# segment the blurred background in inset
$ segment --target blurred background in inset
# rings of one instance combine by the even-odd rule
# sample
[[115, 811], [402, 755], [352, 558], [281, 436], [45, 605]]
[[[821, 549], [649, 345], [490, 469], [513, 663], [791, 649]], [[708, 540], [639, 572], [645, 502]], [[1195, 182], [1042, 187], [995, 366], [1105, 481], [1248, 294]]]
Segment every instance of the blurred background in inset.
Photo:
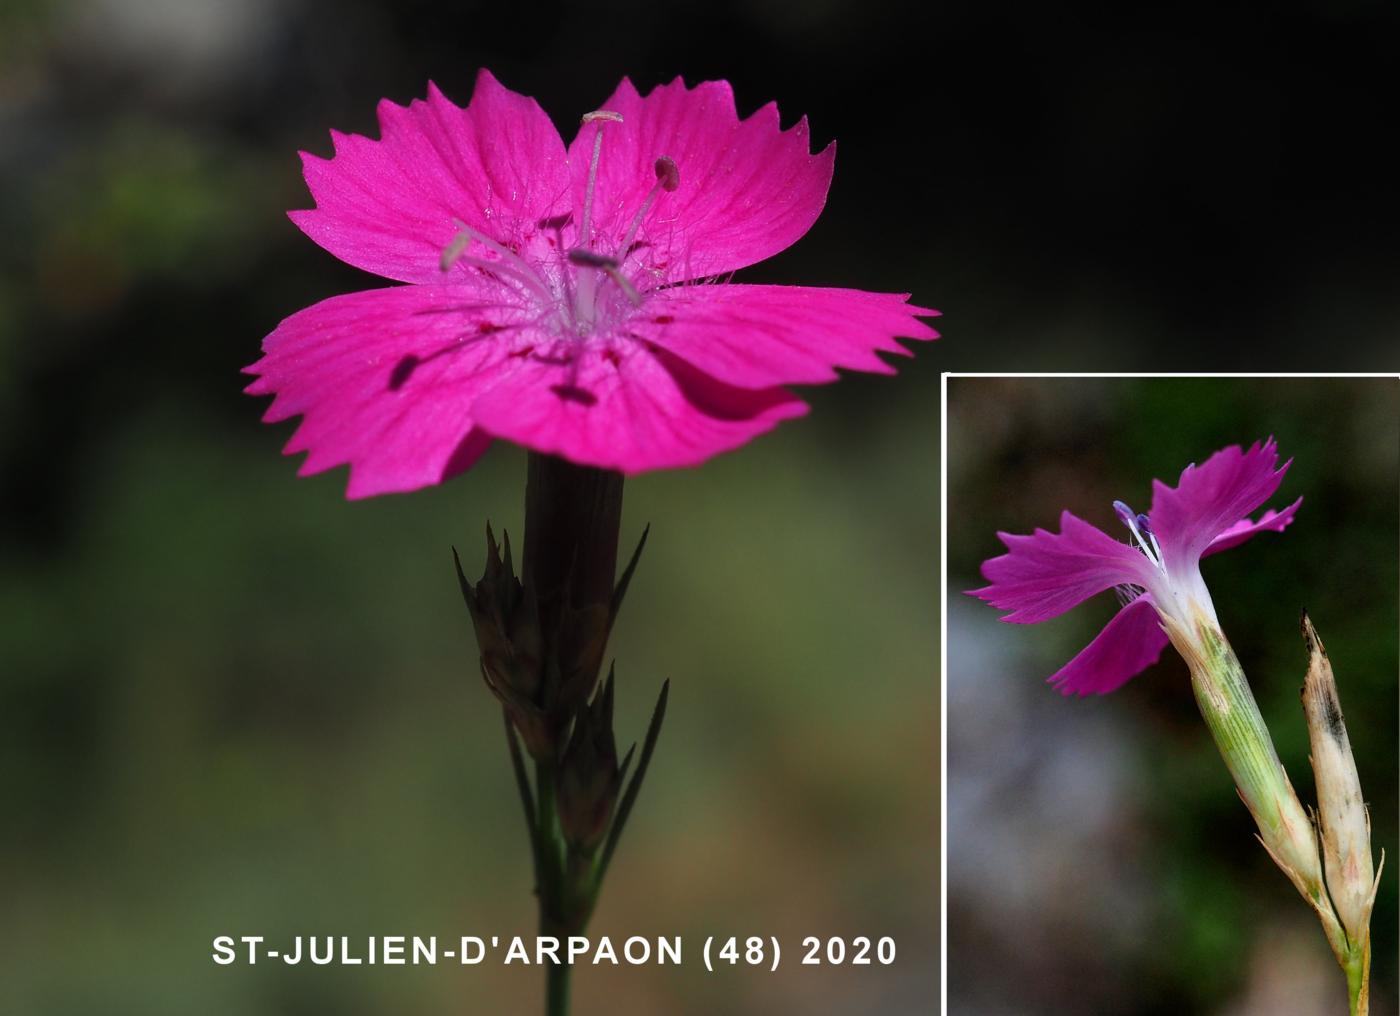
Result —
[[265, 427], [239, 373], [280, 318], [326, 296], [381, 284], [316, 248], [282, 214], [309, 204], [295, 151], [330, 154], [329, 128], [376, 134], [375, 103], [423, 95], [430, 78], [462, 104], [481, 65], [542, 103], [565, 131], [628, 73], [643, 89], [676, 76], [730, 78], [743, 113], [776, 98], [786, 123], [808, 114], [817, 143], [841, 140], [829, 207], [807, 238], [742, 279], [905, 291], [945, 312], [945, 335], [892, 379], [860, 376], [808, 394], [814, 413], [700, 469], [629, 483], [624, 541], [652, 521], [652, 539], [616, 638], [622, 729], [640, 733], [661, 678], [675, 681], [667, 733], [596, 921], [600, 933], [892, 934], [901, 949], [894, 971], [588, 971], [578, 977], [578, 1012], [928, 1012], [937, 985], [936, 505], [937, 373], [945, 368], [1394, 368], [1400, 304], [1386, 89], [1396, 9], [1366, 0], [1272, 9], [1126, 15], [1098, 25], [1041, 4], [806, 2], [494, 4], [352, 0], [10, 0], [0, 5], [0, 687], [0, 985], [21, 1013], [447, 1012], [465, 1003], [526, 1012], [539, 1000], [536, 972], [213, 970], [206, 943], [215, 933], [529, 931], [529, 872], [495, 709], [480, 680], [446, 552], [450, 542], [478, 561], [484, 519], [519, 532], [523, 456], [503, 447], [441, 490], [345, 505], [342, 473], [301, 481], [278, 453], [293, 427]]
[[948, 384], [948, 984], [950, 1013], [1297, 1016], [1345, 1011], [1345, 984], [1313, 913], [1263, 851], [1196, 707], [1186, 667], [1170, 647], [1159, 663], [1108, 697], [1064, 698], [1044, 681], [1088, 642], [1118, 607], [1107, 593], [1056, 619], [1039, 625], [1002, 625], [997, 611], [962, 592], [983, 585], [979, 563], [1005, 550], [995, 534], [1057, 528], [1063, 508], [1115, 535], [1114, 499], [1146, 512], [1153, 477], [1175, 483], [1182, 467], [1230, 444], [1276, 436], [1282, 454], [1294, 460], [1271, 506], [1305, 498], [1292, 527], [1206, 560], [1203, 571], [1223, 627], [1240, 657], [1292, 782], [1305, 803], [1316, 800], [1299, 692], [1307, 663], [1297, 619], [1306, 606], [1328, 648], [1373, 825], [1374, 856], [1387, 858], [1373, 919], [1373, 1013], [1396, 1011], [1397, 918], [1397, 617], [1400, 607], [1400, 381], [1367, 379], [951, 379]]

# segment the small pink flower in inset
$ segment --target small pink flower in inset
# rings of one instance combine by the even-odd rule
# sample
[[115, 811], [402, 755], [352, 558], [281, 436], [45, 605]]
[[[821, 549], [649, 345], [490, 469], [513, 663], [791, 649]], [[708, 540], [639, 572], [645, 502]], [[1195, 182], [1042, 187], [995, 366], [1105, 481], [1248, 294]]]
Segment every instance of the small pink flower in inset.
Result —
[[1302, 498], [1278, 513], [1268, 509], [1252, 522], [1248, 516], [1276, 492], [1290, 463], [1280, 466], [1273, 439], [1245, 450], [1235, 445], [1214, 453], [1202, 466], [1188, 465], [1175, 488], [1154, 479], [1151, 510], [1137, 515], [1120, 500], [1113, 507], [1137, 546], [1119, 541], [1067, 511], [1062, 512], [1059, 534], [1040, 529], [1027, 536], [998, 533], [1009, 552], [984, 562], [981, 572], [991, 585], [968, 592], [1009, 613], [1000, 620], [1012, 623], [1035, 623], [1055, 617], [1100, 592], [1117, 587], [1124, 605], [1098, 636], [1049, 680], [1065, 694], [1101, 694], [1111, 692], [1157, 661], [1168, 642], [1164, 621], [1189, 631], [1198, 615], [1216, 624], [1215, 610], [1198, 568], [1202, 558], [1237, 545], [1266, 530], [1280, 532], [1290, 524]]
[[936, 339], [919, 317], [937, 313], [908, 304], [908, 294], [728, 283], [727, 274], [782, 251], [808, 231], [825, 204], [835, 147], [811, 154], [805, 119], [784, 132], [773, 103], [740, 120], [727, 82], [706, 82], [690, 90], [679, 80], [641, 96], [626, 78], [567, 146], [535, 101], [506, 89], [483, 70], [469, 106], [459, 109], [430, 84], [427, 101], [380, 104], [381, 141], [333, 132], [334, 158], [303, 155], [305, 177], [317, 206], [290, 216], [316, 242], [349, 264], [406, 284], [333, 297], [291, 316], [266, 338], [248, 393], [276, 395], [264, 419], [304, 418], [285, 451], [307, 453], [302, 475], [349, 463], [349, 498], [433, 485], [468, 468], [497, 437], [581, 464], [629, 473], [698, 464], [807, 411], [785, 385], [835, 381], [837, 368], [893, 374], [879, 353], [908, 354], [895, 338]]

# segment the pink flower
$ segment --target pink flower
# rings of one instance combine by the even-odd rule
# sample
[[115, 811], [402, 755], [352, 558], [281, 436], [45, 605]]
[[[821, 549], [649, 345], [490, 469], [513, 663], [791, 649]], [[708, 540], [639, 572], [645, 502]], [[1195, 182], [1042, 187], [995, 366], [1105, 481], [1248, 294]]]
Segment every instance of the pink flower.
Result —
[[707, 82], [689, 90], [679, 79], [642, 97], [626, 79], [567, 147], [535, 101], [508, 90], [483, 70], [469, 106], [459, 109], [430, 84], [427, 101], [379, 104], [381, 140], [332, 132], [336, 155], [328, 160], [303, 153], [304, 174], [317, 206], [290, 216], [306, 234], [343, 261], [405, 284], [333, 297], [286, 318], [266, 339], [248, 393], [276, 395], [265, 421], [304, 417], [285, 452], [308, 452], [301, 475], [350, 464], [349, 498], [433, 485], [468, 468], [496, 437], [584, 464], [632, 473], [697, 464], [807, 411], [785, 385], [835, 381], [837, 368], [894, 373], [878, 353], [909, 354], [894, 338], [936, 339], [906, 295], [714, 281], [783, 250], [809, 230], [825, 203], [835, 146], [811, 155], [805, 119], [783, 132], [773, 103], [740, 121], [727, 82]]
[[1175, 488], [1154, 479], [1151, 512], [1138, 515], [1120, 501], [1113, 506], [1136, 546], [1121, 542], [1065, 510], [1058, 534], [1039, 529], [1027, 536], [998, 533], [1009, 552], [984, 562], [981, 572], [991, 585], [968, 592], [1009, 613], [1000, 620], [1012, 623], [1035, 623], [1059, 615], [1097, 593], [1117, 587], [1125, 604], [1092, 643], [1048, 680], [1066, 694], [1104, 694], [1115, 690], [1157, 660], [1168, 641], [1163, 622], [1190, 629], [1197, 614], [1216, 624], [1214, 608], [1198, 568], [1201, 558], [1238, 545], [1265, 529], [1280, 532], [1290, 524], [1302, 498], [1280, 512], [1266, 511], [1254, 522], [1248, 516], [1275, 493], [1290, 463], [1277, 467], [1278, 453], [1272, 438], [1245, 451], [1235, 445], [1214, 453], [1202, 466], [1188, 465]]

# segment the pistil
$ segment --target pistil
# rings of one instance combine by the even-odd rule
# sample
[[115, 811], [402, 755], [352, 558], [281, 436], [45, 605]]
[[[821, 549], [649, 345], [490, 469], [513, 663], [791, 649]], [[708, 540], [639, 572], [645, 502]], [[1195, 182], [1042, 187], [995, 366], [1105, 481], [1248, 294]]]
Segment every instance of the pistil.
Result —
[[[598, 121], [598, 127], [595, 133], [579, 227], [578, 240], [581, 248], [591, 247], [591, 229], [592, 211], [605, 124], [610, 122], [621, 123], [623, 119], [619, 113], [606, 110], [598, 110], [585, 114], [582, 118], [583, 125]], [[591, 331], [596, 315], [596, 276], [591, 272], [580, 273], [575, 297], [574, 318], [578, 332], [581, 337]]]
[[[597, 123], [587, 175], [576, 246], [565, 255], [570, 265], [584, 270], [576, 273], [567, 271], [552, 285], [535, 266], [511, 249], [454, 219], [459, 231], [441, 253], [440, 268], [445, 273], [458, 261], [519, 283], [558, 319], [559, 326], [582, 340], [598, 326], [598, 272], [610, 279], [634, 307], [643, 303], [643, 295], [622, 270], [642, 225], [662, 192], [675, 192], [681, 182], [676, 160], [664, 155], [654, 161], [656, 180], [629, 223], [621, 243], [610, 256], [593, 249], [593, 211], [605, 124], [624, 122], [620, 113], [599, 109], [582, 116], [582, 124]], [[474, 241], [496, 256], [497, 261], [474, 256], [467, 253]]]
[[600, 125], [595, 133], [592, 153], [586, 185], [585, 194], [579, 229], [579, 241], [581, 245], [589, 245], [591, 241], [590, 229], [592, 208], [604, 131], [603, 124], [610, 122], [621, 123], [624, 119], [619, 113], [606, 110], [597, 110], [583, 115], [582, 123], [586, 125], [596, 121]]

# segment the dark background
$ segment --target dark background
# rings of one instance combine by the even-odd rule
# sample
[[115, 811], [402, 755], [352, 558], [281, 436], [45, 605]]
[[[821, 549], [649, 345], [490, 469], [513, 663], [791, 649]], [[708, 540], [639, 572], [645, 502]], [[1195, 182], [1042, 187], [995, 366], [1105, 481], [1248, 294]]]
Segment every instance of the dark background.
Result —
[[1398, 15], [1381, 2], [1139, 11], [1099, 22], [1041, 4], [491, 4], [243, 0], [19, 0], [0, 7], [0, 695], [0, 877], [8, 881], [0, 978], [25, 1012], [249, 1012], [448, 1010], [464, 996], [535, 1005], [534, 971], [344, 975], [215, 970], [204, 956], [208, 937], [223, 931], [528, 929], [528, 880], [493, 707], [478, 679], [443, 553], [452, 540], [473, 560], [483, 517], [518, 527], [524, 458], [500, 447], [467, 476], [430, 493], [344, 505], [342, 473], [300, 481], [278, 452], [292, 426], [264, 427], [238, 373], [279, 319], [320, 298], [378, 283], [314, 247], [282, 215], [308, 203], [295, 150], [329, 154], [328, 128], [375, 133], [375, 102], [423, 95], [429, 77], [462, 104], [480, 65], [539, 100], [565, 130], [628, 73], [643, 88], [676, 76], [729, 78], [744, 113], [771, 99], [841, 147], [827, 212], [804, 240], [744, 279], [902, 290], [943, 311], [946, 338], [889, 379], [861, 377], [812, 393], [813, 415], [703, 468], [630, 483], [624, 538], [655, 522], [650, 552], [617, 636], [624, 726], [639, 732], [660, 677], [675, 679], [671, 727], [595, 927], [616, 933], [895, 934], [902, 949], [897, 971], [703, 975], [651, 970], [579, 977], [580, 1013], [607, 995], [612, 1011], [926, 1011], [936, 985], [935, 689], [937, 372], [946, 369], [1395, 369], [1398, 310], [1389, 70]]

